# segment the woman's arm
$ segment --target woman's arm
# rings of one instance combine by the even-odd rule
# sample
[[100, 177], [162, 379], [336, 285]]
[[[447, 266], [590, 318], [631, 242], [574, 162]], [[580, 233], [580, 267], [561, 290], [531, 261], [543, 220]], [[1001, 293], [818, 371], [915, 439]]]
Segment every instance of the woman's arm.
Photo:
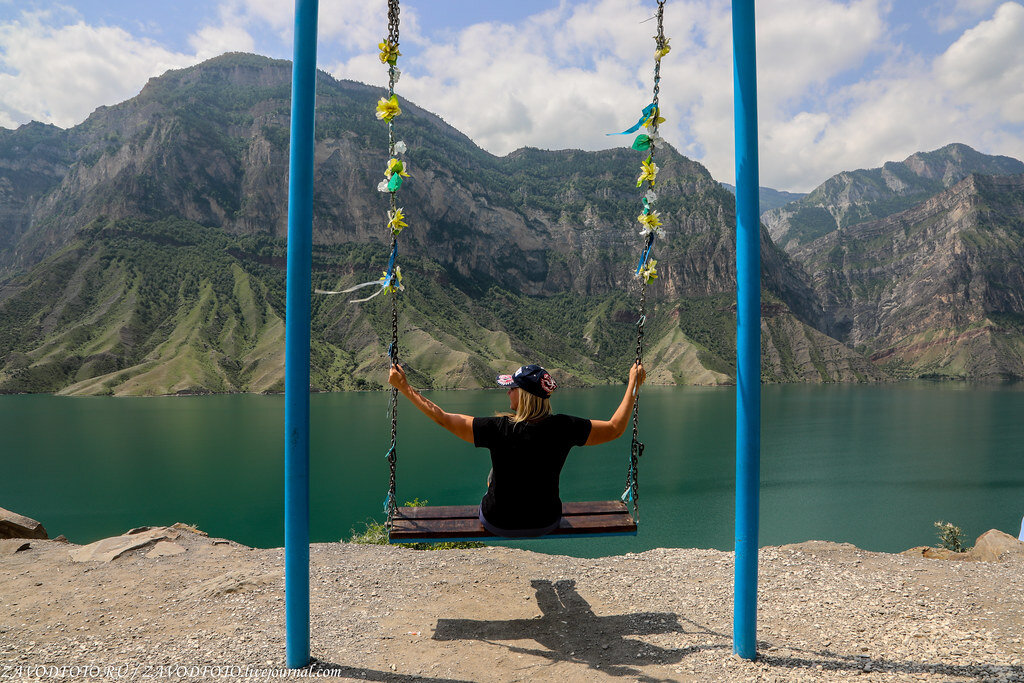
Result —
[[642, 364], [638, 360], [631, 368], [626, 390], [622, 400], [611, 419], [607, 421], [599, 420], [591, 420], [591, 430], [585, 445], [599, 445], [619, 438], [626, 430], [635, 399], [635, 391], [645, 382], [646, 374]]
[[448, 413], [432, 402], [425, 398], [409, 384], [404, 371], [400, 365], [392, 364], [389, 376], [389, 384], [397, 389], [404, 395], [422, 412], [432, 420], [458, 437], [470, 443], [474, 443], [473, 430], [473, 418], [467, 415]]

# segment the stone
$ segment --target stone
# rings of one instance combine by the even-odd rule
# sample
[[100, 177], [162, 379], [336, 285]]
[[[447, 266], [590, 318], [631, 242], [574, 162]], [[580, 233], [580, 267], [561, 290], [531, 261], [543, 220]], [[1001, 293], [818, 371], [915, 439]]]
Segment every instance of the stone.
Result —
[[180, 554], [186, 552], [186, 549], [181, 545], [168, 541], [158, 541], [155, 545], [146, 555], [149, 558], [155, 558]]
[[71, 559], [76, 562], [110, 562], [128, 551], [147, 546], [158, 541], [177, 538], [178, 532], [166, 527], [162, 527], [135, 534], [118, 536], [100, 540], [69, 552]]
[[0, 508], [0, 539], [20, 538], [37, 539], [48, 539], [48, 533], [40, 522], [5, 509]]
[[980, 561], [999, 562], [1013, 559], [1024, 560], [1024, 543], [1010, 535], [995, 529], [991, 529], [977, 538], [974, 548], [969, 552], [975, 559]]
[[29, 542], [22, 539], [4, 539], [0, 541], [0, 556], [8, 555], [12, 555], [18, 552], [30, 549], [31, 545]]
[[969, 561], [975, 559], [970, 553], [963, 552], [959, 553], [943, 548], [938, 548], [927, 546], [918, 546], [899, 553], [905, 555], [935, 559], [940, 559], [958, 561]]

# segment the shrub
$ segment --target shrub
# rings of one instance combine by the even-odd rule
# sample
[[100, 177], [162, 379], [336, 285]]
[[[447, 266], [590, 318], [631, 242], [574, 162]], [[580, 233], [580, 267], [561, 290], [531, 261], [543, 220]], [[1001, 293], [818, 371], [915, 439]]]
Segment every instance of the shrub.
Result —
[[962, 539], [963, 530], [949, 522], [939, 521], [933, 524], [939, 530], [938, 535], [940, 543], [940, 547], [959, 553], [966, 552]]

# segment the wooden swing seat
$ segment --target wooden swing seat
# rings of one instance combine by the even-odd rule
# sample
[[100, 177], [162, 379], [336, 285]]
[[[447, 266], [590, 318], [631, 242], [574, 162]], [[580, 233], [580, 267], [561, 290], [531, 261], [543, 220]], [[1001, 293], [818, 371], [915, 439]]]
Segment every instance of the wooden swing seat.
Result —
[[478, 519], [479, 505], [416, 507], [398, 507], [388, 536], [391, 543], [428, 542], [442, 542], [491, 539], [496, 540], [529, 540], [559, 536], [581, 537], [631, 535], [636, 535], [637, 527], [625, 504], [620, 501], [591, 501], [587, 502], [563, 502], [562, 517], [559, 527], [545, 536], [514, 539], [495, 536], [485, 529]]

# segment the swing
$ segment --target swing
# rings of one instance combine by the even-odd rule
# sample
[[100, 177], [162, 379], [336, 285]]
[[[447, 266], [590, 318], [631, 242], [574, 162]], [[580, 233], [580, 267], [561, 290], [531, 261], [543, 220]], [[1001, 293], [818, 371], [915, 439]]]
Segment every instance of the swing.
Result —
[[[395, 141], [394, 120], [402, 112], [393, 88], [400, 72], [396, 67], [399, 50], [399, 0], [388, 0], [388, 35], [379, 45], [381, 63], [388, 66], [389, 80], [388, 97], [379, 99], [376, 117], [388, 123], [390, 159], [378, 190], [389, 193], [391, 209], [388, 213], [392, 244], [388, 266], [379, 280], [365, 282], [345, 290], [333, 292], [315, 290], [320, 294], [339, 294], [374, 285], [382, 287], [375, 294], [355, 302], [366, 301], [384, 292], [392, 295], [392, 339], [387, 353], [392, 365], [398, 362], [398, 335], [397, 292], [403, 290], [401, 272], [396, 263], [398, 235], [406, 225], [402, 209], [397, 206], [396, 196], [407, 174], [404, 163], [397, 157], [406, 151], [405, 143]], [[396, 499], [397, 429], [398, 390], [392, 387], [389, 407], [391, 418], [391, 446], [386, 455], [390, 470], [389, 490], [384, 503], [390, 543], [458, 541], [468, 539], [510, 539], [492, 534], [480, 523], [478, 505], [418, 507], [398, 507]], [[649, 133], [637, 135], [631, 148], [648, 153], [635, 186], [648, 188], [642, 199], [643, 209], [637, 219], [641, 225], [640, 234], [646, 238], [635, 273], [640, 282], [640, 314], [637, 326], [636, 361], [642, 361], [646, 288], [657, 276], [655, 260], [650, 258], [654, 238], [663, 234], [658, 212], [651, 207], [658, 197], [653, 190], [658, 169], [654, 161], [655, 148], [664, 144], [657, 132], [661, 119], [658, 104], [661, 59], [671, 50], [663, 29], [664, 0], [658, 0], [653, 100], [644, 110], [638, 123], [620, 134], [632, 134], [644, 126]], [[645, 446], [639, 440], [639, 403], [635, 400], [632, 413], [632, 440], [625, 490], [620, 499], [611, 501], [563, 502], [560, 526], [543, 536], [518, 538], [580, 537], [635, 535], [639, 518], [638, 463]]]

